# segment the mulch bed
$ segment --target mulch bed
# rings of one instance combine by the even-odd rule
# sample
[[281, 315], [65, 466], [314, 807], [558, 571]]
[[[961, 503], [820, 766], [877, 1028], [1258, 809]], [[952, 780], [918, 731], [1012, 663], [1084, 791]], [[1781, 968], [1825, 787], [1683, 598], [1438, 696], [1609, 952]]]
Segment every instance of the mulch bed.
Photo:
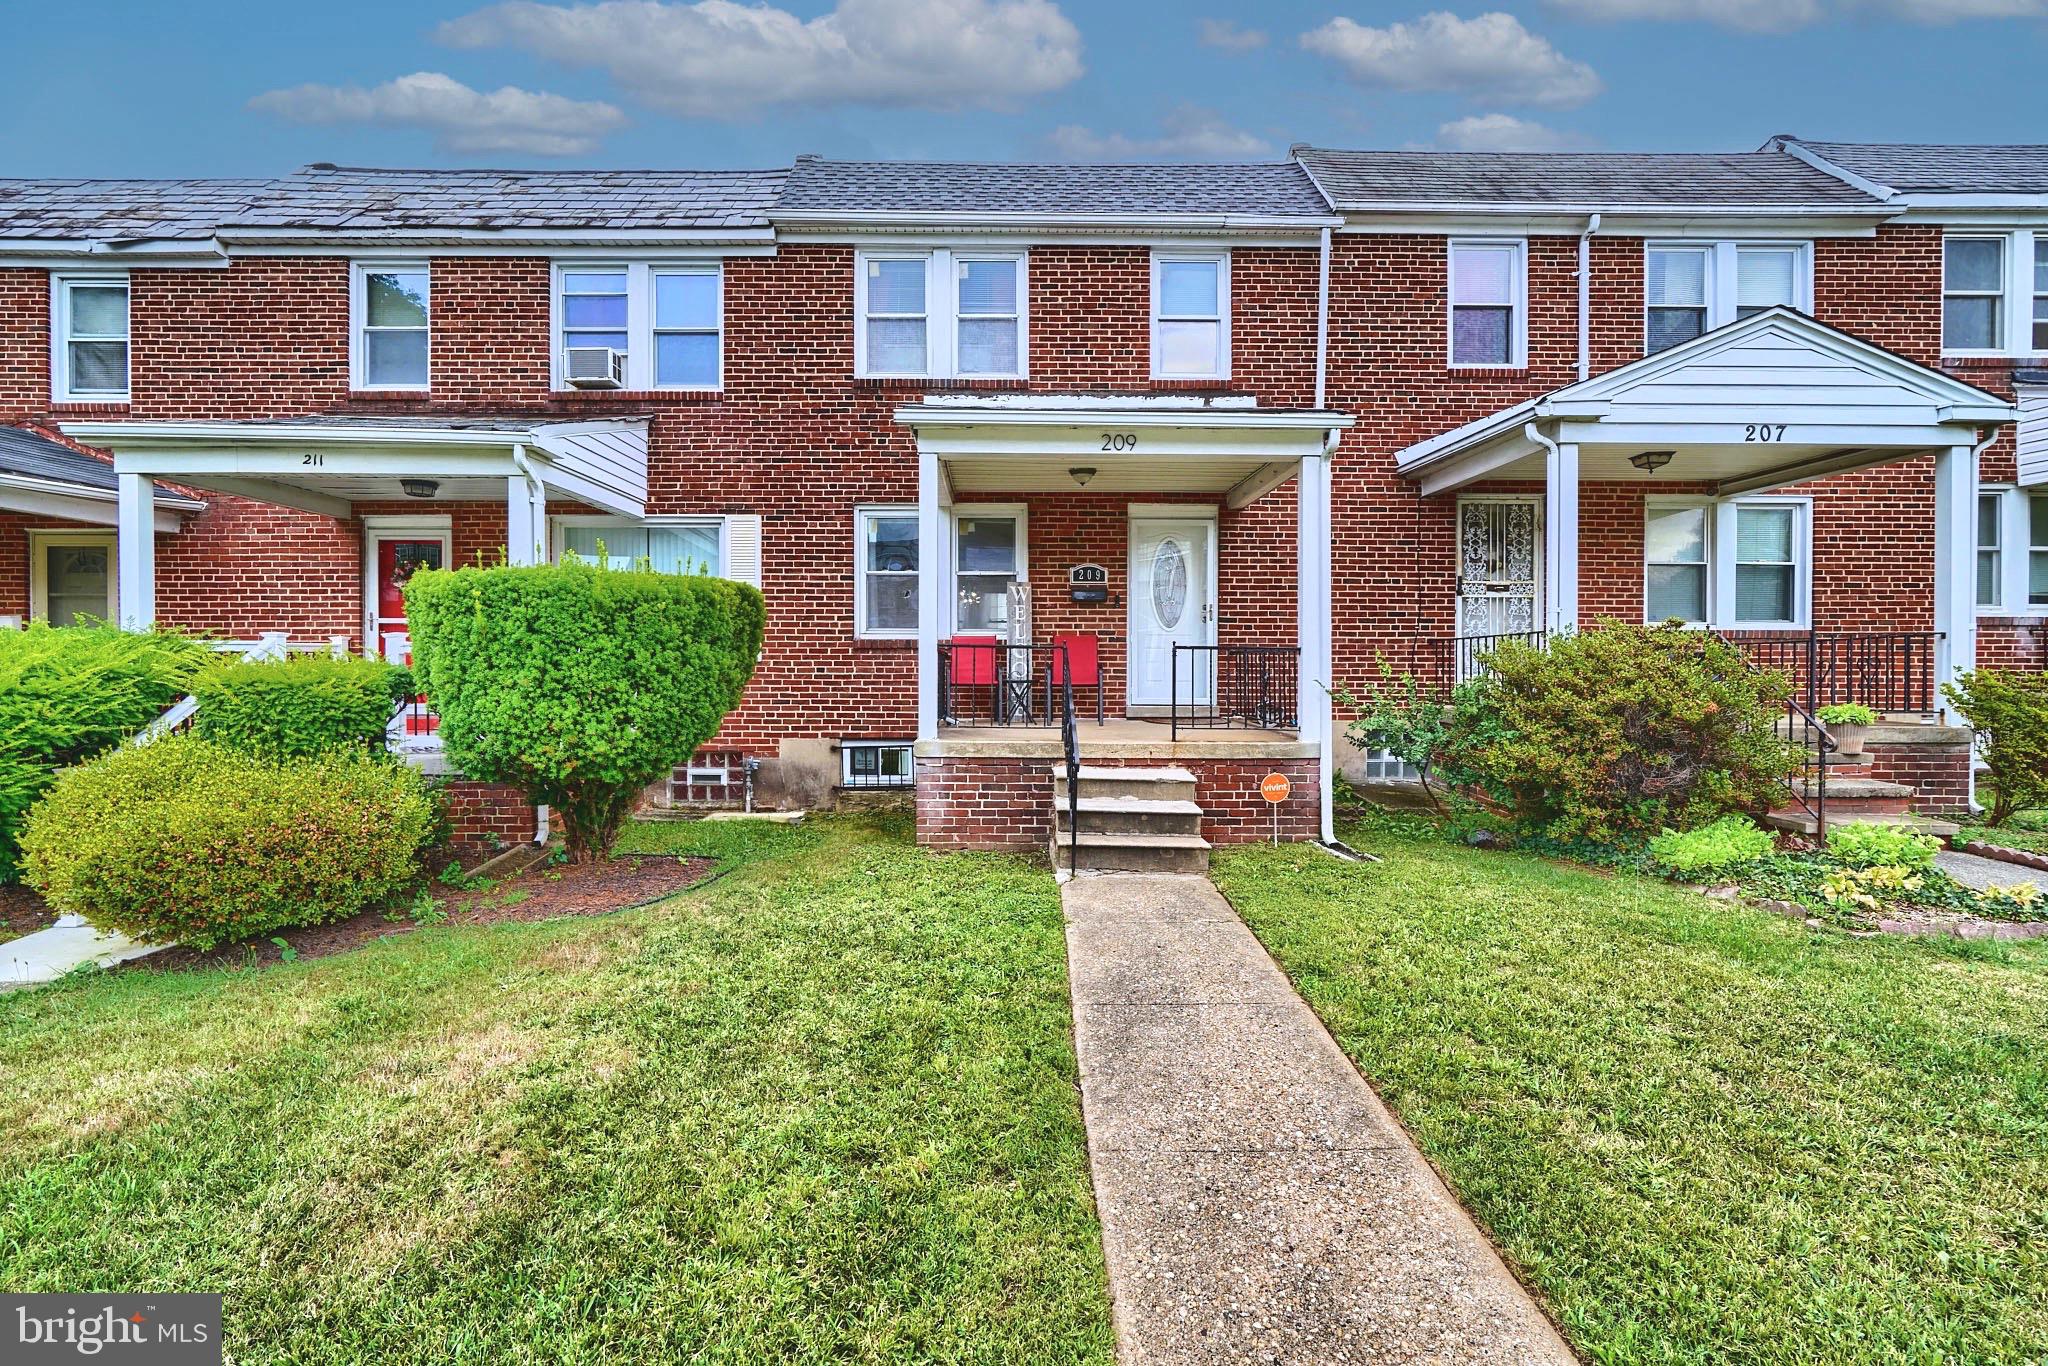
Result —
[[34, 891], [22, 885], [0, 883], [0, 943], [50, 927], [59, 918]]
[[[438, 901], [442, 924], [464, 926], [604, 914], [656, 901], [703, 881], [716, 866], [710, 859], [663, 855], [625, 855], [603, 864], [536, 866], [476, 890], [458, 890], [430, 880], [426, 885]], [[420, 927], [409, 916], [409, 906], [390, 911], [375, 908], [339, 922], [282, 932], [284, 946], [265, 940], [225, 946], [209, 951], [175, 947], [126, 964], [120, 970], [159, 970], [204, 967], [240, 967], [281, 961], [287, 945], [296, 959], [306, 959], [344, 951], [382, 937], [408, 933]]]

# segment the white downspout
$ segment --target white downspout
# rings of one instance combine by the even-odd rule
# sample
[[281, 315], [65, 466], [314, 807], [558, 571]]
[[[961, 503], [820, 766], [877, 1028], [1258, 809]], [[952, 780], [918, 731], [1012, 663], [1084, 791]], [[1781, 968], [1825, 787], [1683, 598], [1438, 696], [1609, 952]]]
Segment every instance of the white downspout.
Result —
[[1329, 289], [1332, 249], [1332, 229], [1326, 225], [1320, 231], [1314, 406], [1319, 412], [1326, 403], [1326, 389], [1329, 307]]
[[[512, 447], [512, 460], [527, 484], [528, 512], [524, 521], [537, 545], [543, 543], [546, 533], [544, 508], [545, 490], [530, 463], [523, 443], [514, 443]], [[545, 804], [536, 804], [536, 828], [533, 841], [535, 845], [546, 845], [551, 835], [550, 808]]]
[[1576, 276], [1578, 297], [1578, 353], [1577, 376], [1582, 382], [1590, 377], [1590, 239], [1601, 227], [1602, 215], [1593, 212], [1579, 238]]
[[[1985, 810], [1976, 797], [1977, 755], [1973, 733], [1967, 766], [1966, 806], [1972, 813], [1981, 814]], [[1994, 427], [1976, 445], [1973, 452], [1973, 465], [1978, 471], [1978, 490], [1982, 487], [1982, 457], [1999, 436], [1999, 429]], [[1976, 516], [1981, 514], [1981, 496], [1973, 496], [1970, 503], [1973, 510], [1972, 525], [1976, 526]], [[1973, 546], [1981, 542], [1981, 526], [1970, 539]], [[1937, 715], [1946, 711], [1945, 701], [1937, 698], [1937, 703], [1942, 703]]]

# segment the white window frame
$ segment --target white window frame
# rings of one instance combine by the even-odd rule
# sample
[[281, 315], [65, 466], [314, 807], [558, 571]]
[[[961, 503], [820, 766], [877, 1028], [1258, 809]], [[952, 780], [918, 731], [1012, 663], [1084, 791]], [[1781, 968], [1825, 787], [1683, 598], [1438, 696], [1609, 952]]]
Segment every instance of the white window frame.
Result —
[[[2000, 486], [1980, 486], [1977, 507], [1978, 513], [1977, 532], [1973, 540], [1975, 551], [1973, 558], [1973, 594], [1981, 584], [1981, 575], [1977, 573], [1976, 559], [1988, 552], [1994, 557], [1994, 572], [1992, 576], [1993, 597], [1988, 601], [1978, 600], [1976, 606], [1979, 615], [2003, 615], [2003, 605], [2009, 596], [2008, 569], [2009, 562], [2006, 521], [2007, 490]], [[1993, 538], [1990, 544], [1985, 544], [1984, 533], [1988, 528]], [[1985, 507], [1987, 501], [1991, 505], [1987, 518]]]
[[[349, 356], [351, 390], [381, 392], [428, 392], [431, 386], [433, 343], [431, 312], [434, 285], [429, 262], [424, 260], [366, 261], [352, 262], [350, 288]], [[428, 323], [425, 330], [428, 341], [428, 379], [418, 384], [372, 384], [368, 381], [366, 336], [369, 329], [367, 310], [367, 280], [370, 275], [416, 272], [428, 275]], [[416, 329], [382, 329], [394, 331], [410, 331]]]
[[[1446, 357], [1451, 369], [1525, 369], [1527, 365], [1527, 240], [1523, 238], [1453, 238], [1447, 243], [1446, 266]], [[1461, 249], [1511, 249], [1512, 277], [1509, 298], [1510, 319], [1509, 356], [1504, 362], [1460, 362], [1456, 357], [1455, 342], [1457, 256]]]
[[1999, 595], [1995, 602], [1976, 604], [1979, 616], [2014, 618], [2048, 618], [2048, 604], [2030, 604], [2027, 600], [2032, 557], [2048, 548], [2034, 545], [2031, 534], [2031, 499], [2048, 499], [2048, 490], [2002, 484], [1980, 485], [1980, 494], [1998, 498], [2000, 572], [1998, 577]]
[[1961, 228], [1943, 234], [1941, 294], [1944, 305], [1947, 297], [1992, 297], [1988, 291], [1949, 291], [1946, 278], [1946, 248], [1948, 241], [1961, 239], [1992, 240], [2003, 242], [2004, 264], [1998, 344], [1988, 349], [1950, 346], [1944, 333], [1941, 347], [1943, 356], [2003, 356], [2026, 357], [2048, 355], [2048, 348], [2036, 348], [2032, 342], [2033, 307], [2038, 296], [2034, 287], [2034, 254], [2037, 242], [2048, 239], [2048, 228], [1981, 229]]
[[[1642, 512], [1644, 539], [1641, 587], [1644, 603], [1644, 619], [1647, 624], [1659, 624], [1669, 618], [1652, 618], [1649, 613], [1649, 570], [1653, 562], [1648, 560], [1647, 523], [1653, 511], [1695, 508], [1704, 509], [1703, 544], [1704, 618], [1683, 622], [1688, 627], [1705, 628], [1713, 624], [1716, 608], [1716, 551], [1717, 527], [1715, 500], [1709, 497], [1654, 495], [1644, 498]], [[1660, 561], [1655, 563], [1681, 563], [1674, 561]]]
[[[857, 378], [980, 381], [1015, 380], [1029, 378], [1029, 250], [1004, 246], [981, 248], [968, 243], [940, 247], [872, 247], [855, 252], [854, 309], [855, 374]], [[960, 279], [959, 264], [965, 261], [1005, 261], [1013, 263], [1016, 274], [1017, 367], [1014, 373], [962, 372], [959, 364]], [[925, 269], [926, 358], [922, 370], [881, 370], [871, 367], [868, 354], [868, 263], [881, 260], [921, 260]], [[884, 317], [916, 317], [911, 314], [892, 314]]]
[[[550, 285], [550, 327], [551, 387], [558, 392], [573, 388], [566, 383], [564, 322], [562, 302], [565, 274], [624, 272], [626, 276], [627, 319], [624, 328], [628, 341], [625, 391], [691, 392], [722, 393], [727, 372], [724, 345], [724, 263], [723, 259], [583, 260], [560, 258], [553, 262]], [[716, 284], [718, 355], [718, 383], [708, 385], [660, 384], [656, 382], [654, 279], [667, 274], [711, 274]], [[705, 329], [661, 329], [665, 332], [701, 332]]]
[[[51, 374], [52, 401], [56, 403], [128, 403], [132, 392], [134, 353], [133, 292], [128, 272], [55, 272], [50, 276], [51, 330]], [[117, 284], [128, 294], [128, 328], [121, 340], [127, 347], [126, 383], [117, 391], [80, 391], [73, 387], [69, 346], [71, 339], [71, 291], [80, 287], [103, 288]], [[79, 340], [117, 340], [111, 337], [87, 337]]]
[[[1232, 370], [1231, 281], [1231, 252], [1227, 250], [1183, 250], [1155, 249], [1152, 253], [1150, 267], [1150, 374], [1153, 379], [1173, 381], [1229, 380]], [[1161, 314], [1161, 284], [1164, 264], [1190, 262], [1217, 265], [1217, 315], [1178, 315], [1169, 319]], [[1218, 340], [1215, 370], [1204, 373], [1171, 373], [1161, 369], [1160, 331], [1162, 323], [1174, 321], [1212, 321], [1218, 322]]]
[[96, 546], [105, 548], [109, 558], [108, 606], [103, 618], [110, 623], [118, 620], [118, 575], [117, 532], [110, 530], [32, 529], [27, 532], [29, 559], [29, 606], [31, 620], [48, 621], [48, 594], [47, 549], [54, 546]]
[[[866, 554], [868, 525], [872, 520], [882, 517], [908, 518], [916, 523], [919, 508], [913, 505], [857, 505], [854, 511], [854, 606], [856, 638], [881, 640], [916, 639], [918, 634], [916, 625], [900, 630], [871, 627], [867, 620], [867, 580], [869, 573]], [[920, 542], [917, 547], [920, 565], [927, 550]], [[921, 578], [921, 570], [914, 570], [909, 575], [915, 583]], [[927, 608], [920, 598], [919, 605], [920, 614]]]
[[884, 779], [878, 772], [876, 781], [859, 783], [856, 790], [876, 790], [909, 789], [915, 787], [915, 770], [912, 752], [915, 741], [909, 740], [840, 740], [839, 747], [842, 758], [840, 786], [855, 789], [852, 756], [855, 751], [901, 749], [909, 761], [909, 771], [897, 779]]
[[[1644, 498], [1643, 521], [1656, 509], [1701, 508], [1705, 510], [1705, 551], [1706, 619], [1683, 623], [1697, 629], [1758, 630], [1811, 630], [1813, 587], [1813, 529], [1812, 498], [1801, 495], [1758, 495], [1721, 499], [1706, 496], [1654, 495]], [[1737, 509], [1745, 506], [1790, 508], [1794, 510], [1794, 617], [1788, 620], [1745, 620], [1736, 618]], [[1648, 559], [1645, 545], [1642, 584], [1645, 622], [1656, 624], [1648, 615]]]
[[716, 530], [718, 539], [718, 561], [713, 571], [713, 577], [730, 578], [729, 524], [723, 515], [651, 515], [640, 519], [606, 515], [568, 514], [551, 516], [550, 545], [552, 561], [560, 563], [567, 552], [566, 530], [570, 528], [616, 528], [644, 530], [672, 527], [709, 527]]
[[[1016, 567], [1013, 576], [1016, 583], [1029, 584], [1028, 548], [1029, 544], [1028, 505], [1023, 503], [998, 504], [955, 504], [947, 521], [947, 541], [942, 577], [944, 585], [946, 635], [959, 635], [963, 629], [959, 623], [959, 557], [961, 544], [960, 523], [963, 519], [1014, 518]], [[920, 611], [929, 610], [921, 602]], [[920, 556], [926, 549], [920, 546]]]
[[1647, 293], [1647, 258], [1651, 251], [1692, 251], [1704, 254], [1706, 316], [1703, 331], [1710, 332], [1737, 319], [1739, 303], [1739, 256], [1742, 251], [1760, 249], [1789, 250], [1795, 253], [1793, 307], [1809, 315], [1813, 313], [1813, 243], [1809, 240], [1762, 239], [1692, 240], [1647, 240], [1644, 245], [1645, 285], [1643, 315], [1643, 349], [1649, 355], [1649, 318], [1651, 305]]

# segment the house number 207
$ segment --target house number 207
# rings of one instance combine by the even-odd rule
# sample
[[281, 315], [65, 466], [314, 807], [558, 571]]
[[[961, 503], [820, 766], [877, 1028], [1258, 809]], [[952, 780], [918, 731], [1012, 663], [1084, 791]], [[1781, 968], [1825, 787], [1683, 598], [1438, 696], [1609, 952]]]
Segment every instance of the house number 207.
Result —
[[1775, 442], [1782, 441], [1786, 430], [1786, 424], [1746, 424], [1744, 428], [1744, 442]]
[[1113, 434], [1104, 432], [1100, 449], [1106, 452], [1134, 451], [1138, 445], [1138, 439], [1135, 434], [1121, 433]]

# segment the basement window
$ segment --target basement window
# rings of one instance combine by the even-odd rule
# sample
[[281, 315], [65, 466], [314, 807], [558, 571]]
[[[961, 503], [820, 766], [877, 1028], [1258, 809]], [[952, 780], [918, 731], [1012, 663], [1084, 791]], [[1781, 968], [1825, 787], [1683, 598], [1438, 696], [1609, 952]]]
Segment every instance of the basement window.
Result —
[[914, 766], [912, 741], [841, 741], [840, 748], [842, 759], [842, 787], [857, 789], [909, 788], [914, 786]]

